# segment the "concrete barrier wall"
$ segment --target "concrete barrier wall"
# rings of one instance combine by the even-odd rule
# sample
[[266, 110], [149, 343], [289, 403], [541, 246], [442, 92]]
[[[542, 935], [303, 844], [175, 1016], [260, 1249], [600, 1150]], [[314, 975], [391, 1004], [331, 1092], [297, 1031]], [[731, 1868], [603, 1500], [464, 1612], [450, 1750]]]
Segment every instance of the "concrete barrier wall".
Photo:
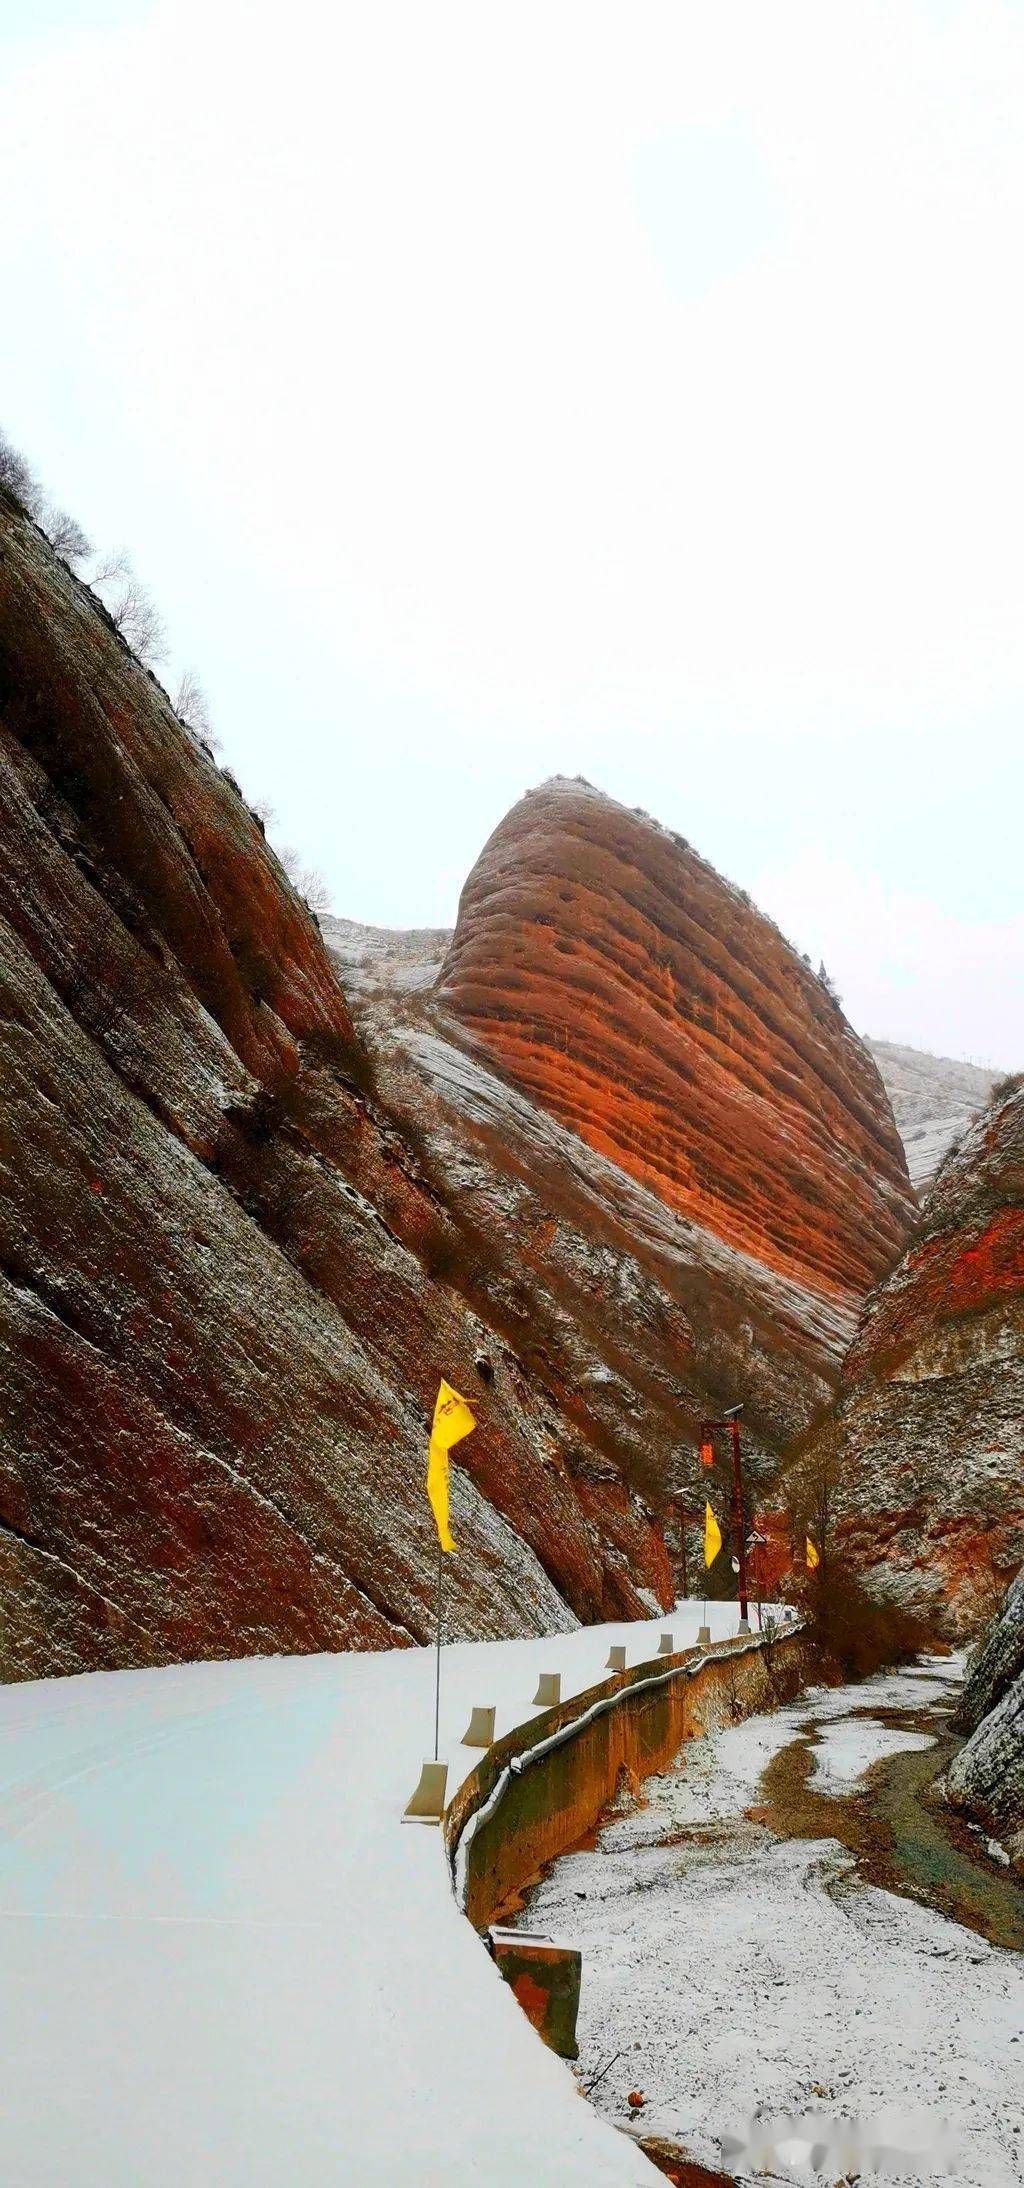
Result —
[[[805, 1667], [801, 1634], [776, 1638], [767, 1648], [760, 1635], [641, 1664], [544, 1713], [496, 1743], [460, 1787], [444, 1815], [443, 1829], [465, 1910], [477, 1929], [497, 1920], [546, 1863], [578, 1841], [597, 1821], [625, 1772], [631, 1784], [668, 1767], [688, 1738], [790, 1698], [802, 1681]], [[560, 1732], [567, 1736], [538, 1755], [531, 1752]]]

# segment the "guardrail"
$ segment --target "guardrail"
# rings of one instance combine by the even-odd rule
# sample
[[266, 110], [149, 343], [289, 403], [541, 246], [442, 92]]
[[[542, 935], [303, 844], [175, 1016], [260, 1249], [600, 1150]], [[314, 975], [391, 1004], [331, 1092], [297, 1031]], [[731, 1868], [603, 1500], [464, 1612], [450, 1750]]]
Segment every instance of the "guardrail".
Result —
[[463, 1783], [444, 1813], [442, 1826], [458, 1903], [477, 1928], [484, 1929], [509, 1908], [544, 1865], [575, 1843], [597, 1822], [624, 1773], [632, 1784], [669, 1765], [689, 1737], [753, 1710], [772, 1708], [798, 1688], [804, 1672], [802, 1629], [789, 1627], [781, 1634], [752, 1636], [643, 1663], [615, 1675], [498, 1740]]

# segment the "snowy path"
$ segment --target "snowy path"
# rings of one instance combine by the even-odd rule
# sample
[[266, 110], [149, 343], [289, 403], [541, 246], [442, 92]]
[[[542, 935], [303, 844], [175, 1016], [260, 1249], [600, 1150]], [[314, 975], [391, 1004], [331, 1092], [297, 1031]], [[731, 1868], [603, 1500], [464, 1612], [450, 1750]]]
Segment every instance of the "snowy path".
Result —
[[[509, 2188], [529, 2179], [532, 2188], [613, 2188], [656, 2178], [644, 2159], [580, 2100], [568, 2069], [543, 2048], [452, 1901], [439, 1831], [398, 1821], [433, 1732], [433, 1659], [429, 1650], [258, 1661], [82, 1677], [0, 1689], [0, 2182], [3, 2188], [370, 2188]], [[665, 1626], [686, 1646], [702, 1615], [695, 1604], [652, 1623], [590, 1628], [549, 1640], [454, 1646], [445, 1651], [441, 1749], [450, 1756], [449, 1793], [479, 1758], [457, 1744], [473, 1703], [497, 1703], [499, 1733], [527, 1719], [539, 1669], [561, 1670], [564, 1696], [600, 1680], [611, 1640], [626, 1642], [629, 1663], [653, 1654]], [[735, 1631], [735, 1605], [709, 1606], [715, 1639]]]
[[[810, 1782], [831, 1793], [850, 1785], [878, 1758], [931, 1742], [856, 1712], [921, 1707], [954, 1685], [957, 1665], [933, 1661], [924, 1669], [888, 1674], [854, 1687], [806, 1693], [793, 1707], [689, 1744], [680, 1769], [645, 1784], [646, 1802], [605, 1827], [595, 1848], [562, 1857], [528, 1900], [523, 1925], [553, 1930], [582, 1948], [586, 1973], [580, 2017], [581, 2068], [590, 2075], [621, 2051], [594, 2099], [609, 2118], [626, 2123], [630, 2090], [644, 2092], [643, 2131], [681, 2144], [706, 2166], [720, 2163], [720, 2138], [742, 2127], [752, 2114], [898, 2119], [904, 2148], [946, 2123], [960, 2149], [957, 2188], [1019, 2188], [1024, 2175], [1024, 1954], [1000, 1949], [928, 1907], [855, 1880], [853, 1857], [834, 1839], [776, 1838], [744, 1814], [762, 1800], [764, 1767], [812, 1721], [824, 1725]], [[950, 2172], [927, 2165], [898, 2174], [916, 2184], [948, 2179]], [[814, 2175], [782, 2165], [769, 2178], [806, 2181]]]

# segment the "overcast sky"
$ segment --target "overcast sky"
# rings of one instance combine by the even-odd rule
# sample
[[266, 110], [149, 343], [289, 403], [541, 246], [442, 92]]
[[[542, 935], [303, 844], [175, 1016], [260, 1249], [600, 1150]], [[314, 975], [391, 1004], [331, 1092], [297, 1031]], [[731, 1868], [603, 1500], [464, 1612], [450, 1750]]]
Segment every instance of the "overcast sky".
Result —
[[169, 624], [176, 668], [198, 668], [232, 769], [329, 880], [337, 912], [387, 925], [450, 923], [464, 875], [506, 807], [545, 775], [578, 772], [682, 832], [832, 971], [859, 1029], [1010, 1067], [1024, 1065], [1022, 458], [1024, 179], [1024, 9], [992, 0], [708, 0], [628, 5], [361, 0], [0, 0], [1, 424], [96, 540], [127, 545]]

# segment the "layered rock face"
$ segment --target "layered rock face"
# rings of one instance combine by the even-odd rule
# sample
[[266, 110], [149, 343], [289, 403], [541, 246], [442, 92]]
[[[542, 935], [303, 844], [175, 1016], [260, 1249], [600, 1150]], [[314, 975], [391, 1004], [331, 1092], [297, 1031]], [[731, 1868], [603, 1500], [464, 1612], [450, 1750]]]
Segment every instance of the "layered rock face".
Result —
[[[671, 1593], [666, 1552], [652, 1513], [609, 1462], [607, 1535], [597, 1499], [582, 1500], [563, 1455], [582, 1435], [540, 1360], [528, 1372], [496, 1322], [474, 1309], [458, 1279], [471, 1254], [461, 1214], [379, 1099], [318, 925], [291, 889], [236, 788], [182, 730], [158, 685], [137, 666], [99, 606], [0, 492], [0, 1677], [252, 1651], [394, 1645], [431, 1632], [436, 1543], [422, 1488], [427, 1420], [441, 1373], [477, 1400], [479, 1430], [456, 1453], [452, 1512], [461, 1554], [447, 1561], [450, 1631], [481, 1635], [552, 1629], [608, 1610], [649, 1611]], [[487, 1279], [497, 1297], [504, 1265], [495, 1241]]]
[[1018, 1866], [1024, 1871], [1024, 1569], [1017, 1576], [986, 1633], [965, 1681], [958, 1721], [969, 1736], [948, 1770], [947, 1787], [948, 1800], [1009, 1844]]
[[584, 785], [556, 783], [528, 796], [498, 829], [466, 885], [457, 932], [388, 933], [330, 920], [324, 927], [388, 1103], [427, 1147], [481, 1236], [508, 1242], [517, 1277], [490, 1300], [509, 1320], [520, 1356], [558, 1384], [580, 1432], [566, 1459], [585, 1505], [627, 1557], [622, 1477], [658, 1503], [678, 1491], [694, 1557], [706, 1488], [724, 1513], [732, 1492], [724, 1464], [708, 1483], [695, 1460], [699, 1419], [741, 1402], [750, 1477], [769, 1477], [781, 1451], [830, 1397], [867, 1282], [896, 1251], [913, 1207], [900, 1145], [877, 1073], [832, 1000], [768, 922], [684, 846]]
[[827, 992], [770, 922], [679, 839], [579, 782], [555, 780], [523, 799], [492, 835], [463, 889], [457, 926], [437, 983], [445, 1008], [519, 1084], [592, 1146], [651, 1189], [666, 1205], [771, 1271], [848, 1303], [860, 1297], [899, 1254], [914, 1207], [901, 1143], [875, 1065]]
[[841, 1539], [874, 1588], [926, 1611], [953, 1635], [971, 1631], [1024, 1557], [1024, 1085], [1009, 1085], [977, 1119], [939, 1173], [919, 1228], [896, 1270], [870, 1299], [844, 1367], [838, 1414], [842, 1442]]
[[747, 1461], [767, 1467], [829, 1397], [865, 1286], [897, 1249], [912, 1204], [898, 1141], [874, 1068], [831, 1000], [768, 922], [673, 838], [580, 786], [555, 785], [516, 808], [471, 876], [456, 936], [375, 937], [337, 923], [334, 959], [233, 783], [190, 738], [98, 606], [9, 500], [0, 498], [0, 1676], [262, 1650], [394, 1645], [431, 1633], [436, 1544], [422, 1486], [428, 1413], [442, 1373], [475, 1400], [479, 1428], [455, 1453], [453, 1511], [460, 1554], [447, 1562], [450, 1632], [487, 1636], [650, 1612], [672, 1600], [665, 1499], [728, 1501], [727, 1478], [705, 1484], [693, 1451], [700, 1416], [743, 1400]]

